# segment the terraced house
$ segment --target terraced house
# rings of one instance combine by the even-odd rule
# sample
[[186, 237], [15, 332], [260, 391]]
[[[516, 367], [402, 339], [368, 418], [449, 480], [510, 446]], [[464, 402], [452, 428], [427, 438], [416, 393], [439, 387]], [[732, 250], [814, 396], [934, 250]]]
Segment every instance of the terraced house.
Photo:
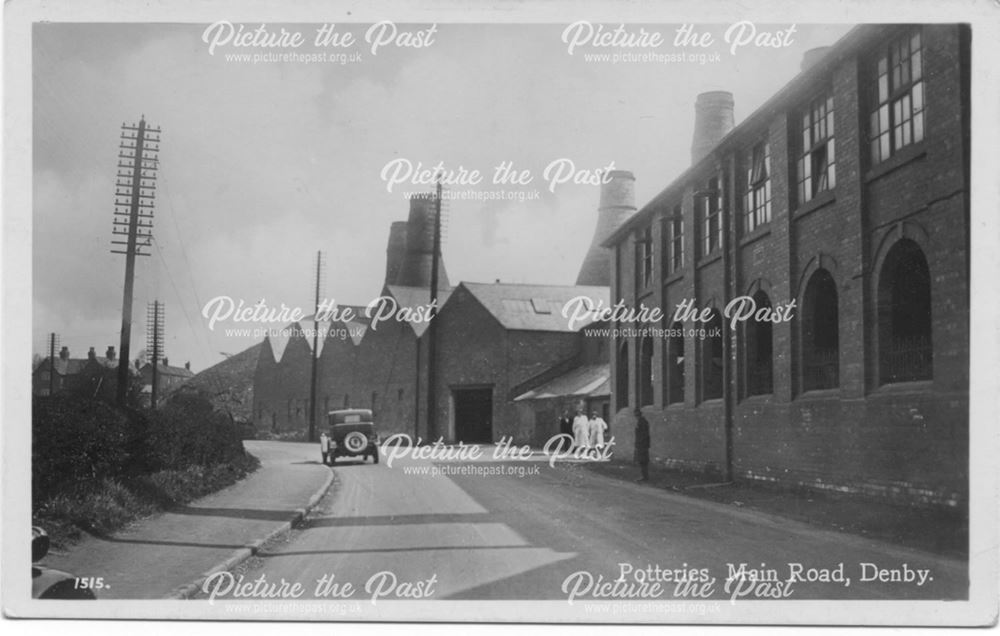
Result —
[[[706, 327], [707, 338], [675, 330], [612, 338], [612, 404], [619, 447], [631, 448], [632, 409], [640, 406], [651, 424], [653, 461], [672, 467], [717, 473], [721, 479], [758, 480], [790, 486], [853, 493], [918, 505], [957, 507], [967, 506], [969, 439], [969, 168], [970, 30], [962, 25], [866, 25], [853, 29], [831, 48], [809, 52], [798, 75], [738, 126], [733, 125], [733, 95], [721, 91], [698, 96], [691, 166], [655, 196], [603, 243], [613, 251], [612, 297], [632, 306], [662, 306], [666, 317], [656, 328]], [[790, 322], [730, 321], [722, 312], [733, 298], [751, 297], [758, 308], [795, 306]], [[674, 307], [688, 299], [709, 311], [707, 324], [673, 323]]]

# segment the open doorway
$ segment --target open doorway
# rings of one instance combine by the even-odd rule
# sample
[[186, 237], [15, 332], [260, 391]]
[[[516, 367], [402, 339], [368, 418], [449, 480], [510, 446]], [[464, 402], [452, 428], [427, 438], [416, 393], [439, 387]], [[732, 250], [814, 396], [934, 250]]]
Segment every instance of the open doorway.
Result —
[[455, 433], [456, 441], [468, 443], [481, 443], [488, 444], [493, 442], [492, 419], [492, 388], [464, 388], [453, 390]]

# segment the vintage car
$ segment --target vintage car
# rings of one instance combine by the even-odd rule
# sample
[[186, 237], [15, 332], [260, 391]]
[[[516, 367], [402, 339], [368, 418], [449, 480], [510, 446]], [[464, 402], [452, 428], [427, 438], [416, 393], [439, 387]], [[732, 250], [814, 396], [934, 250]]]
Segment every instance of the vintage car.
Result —
[[322, 462], [331, 466], [338, 457], [354, 457], [371, 458], [373, 463], [379, 463], [379, 438], [375, 428], [372, 411], [368, 409], [343, 409], [329, 412], [328, 417], [328, 427], [321, 434], [320, 439]]
[[48, 535], [42, 528], [33, 525], [31, 546], [32, 552], [32, 597], [38, 599], [87, 600], [97, 599], [92, 589], [93, 579], [80, 578], [67, 573], [45, 567], [36, 563], [46, 556], [49, 550], [50, 542]]

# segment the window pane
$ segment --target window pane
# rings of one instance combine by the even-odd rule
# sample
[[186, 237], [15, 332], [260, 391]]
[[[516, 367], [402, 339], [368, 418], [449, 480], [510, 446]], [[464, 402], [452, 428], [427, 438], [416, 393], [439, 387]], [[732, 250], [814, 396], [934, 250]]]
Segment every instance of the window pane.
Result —
[[879, 125], [878, 129], [880, 133], [887, 133], [890, 127], [889, 120], [889, 110], [888, 103], [884, 105], [879, 108]]
[[880, 155], [883, 159], [889, 157], [890, 153], [890, 134], [887, 132], [880, 136], [879, 141]]
[[919, 82], [914, 85], [912, 90], [913, 106], [913, 111], [919, 111], [923, 109], [923, 86], [922, 82]]
[[831, 161], [828, 167], [828, 184], [830, 189], [835, 188], [836, 184], [836, 175], [835, 164]]
[[913, 120], [913, 139], [916, 143], [923, 139], [923, 131], [924, 116], [922, 111], [914, 115]]
[[879, 59], [877, 63], [877, 70], [879, 74], [886, 74], [888, 66], [886, 57], [882, 55]]
[[879, 104], [887, 101], [889, 92], [888, 87], [888, 76], [884, 74], [879, 76], [878, 81], [878, 94], [877, 96]]
[[832, 165], [835, 160], [835, 140], [831, 139], [827, 145], [827, 156], [828, 164]]
[[829, 109], [827, 116], [827, 134], [830, 138], [834, 136], [834, 120], [833, 111]]
[[920, 51], [916, 51], [913, 55], [911, 65], [912, 63], [912, 74], [914, 82], [922, 78], [922, 55]]

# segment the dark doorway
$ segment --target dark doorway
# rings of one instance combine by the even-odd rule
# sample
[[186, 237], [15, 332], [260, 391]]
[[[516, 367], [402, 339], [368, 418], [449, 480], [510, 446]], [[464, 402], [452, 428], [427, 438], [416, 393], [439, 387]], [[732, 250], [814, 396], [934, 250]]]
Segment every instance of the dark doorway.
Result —
[[483, 443], [487, 444], [493, 442], [492, 422], [492, 388], [478, 388], [476, 389], [454, 389], [455, 421], [455, 429], [456, 441], [468, 443]]

